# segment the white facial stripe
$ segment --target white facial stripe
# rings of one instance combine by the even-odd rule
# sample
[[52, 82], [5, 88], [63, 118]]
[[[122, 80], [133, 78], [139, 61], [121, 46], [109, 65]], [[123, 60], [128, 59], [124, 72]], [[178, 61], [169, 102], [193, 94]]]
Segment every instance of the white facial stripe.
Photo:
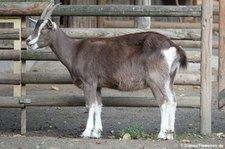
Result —
[[[48, 20], [47, 20], [43, 21], [43, 22], [39, 27], [37, 36], [30, 41], [29, 43], [30, 45], [35, 44], [38, 40], [41, 33], [41, 31], [46, 24], [47, 24]], [[29, 38], [30, 38], [30, 37], [29, 36]]]
[[32, 39], [29, 43], [30, 45], [35, 44], [38, 40], [39, 37], [37, 36], [36, 38]]
[[43, 28], [48, 22], [48, 20], [44, 20], [42, 24], [40, 26], [38, 32], [38, 38], [40, 35], [40, 33]]

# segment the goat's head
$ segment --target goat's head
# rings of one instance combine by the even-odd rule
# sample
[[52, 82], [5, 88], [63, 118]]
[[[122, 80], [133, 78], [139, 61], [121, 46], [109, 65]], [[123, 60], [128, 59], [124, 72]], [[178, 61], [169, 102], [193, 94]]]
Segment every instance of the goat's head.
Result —
[[29, 49], [33, 49], [33, 50], [44, 47], [49, 46], [50, 46], [52, 42], [54, 42], [56, 38], [56, 34], [54, 33], [57, 29], [57, 27], [56, 23], [51, 20], [50, 18], [53, 11], [60, 3], [54, 5], [54, 1], [51, 1], [51, 2], [44, 10], [41, 15], [40, 19], [38, 20], [30, 19], [31, 21], [35, 23], [35, 27], [31, 35], [26, 39], [26, 43]]

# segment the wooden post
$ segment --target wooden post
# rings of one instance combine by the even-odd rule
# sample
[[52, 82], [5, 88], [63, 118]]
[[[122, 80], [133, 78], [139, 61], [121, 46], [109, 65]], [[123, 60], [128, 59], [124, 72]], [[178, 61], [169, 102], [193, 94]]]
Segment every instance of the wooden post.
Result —
[[211, 108], [212, 88], [212, 69], [211, 65], [212, 45], [212, 13], [213, 7], [212, 0], [206, 0], [202, 1], [202, 12], [201, 31], [202, 29], [201, 38], [201, 60], [202, 58], [201, 65], [201, 103], [200, 108], [201, 126], [200, 131], [202, 134], [206, 134], [211, 133]]
[[[15, 29], [19, 29], [19, 39], [15, 40], [14, 39], [13, 46], [14, 50], [18, 50], [21, 53], [22, 44], [21, 39], [21, 29], [22, 27], [21, 18], [4, 18], [6, 19], [2, 19], [0, 22], [13, 23], [13, 28]], [[13, 64], [13, 70], [14, 74], [21, 76], [21, 73], [24, 69], [25, 71], [25, 65], [21, 63], [21, 58], [20, 56], [19, 60], [14, 61]], [[21, 95], [25, 95], [25, 87], [22, 87], [21, 81], [21, 77], [20, 79], [20, 83], [18, 85], [14, 85], [13, 88], [13, 95], [16, 96], [20, 97]], [[26, 132], [26, 108], [24, 107], [22, 108], [21, 109], [21, 134], [25, 134]]]
[[[99, 28], [103, 28], [104, 26], [104, 17], [100, 16], [98, 16], [97, 19], [97, 27]], [[105, 1], [104, 3], [104, 0], [98, 0], [97, 4], [100, 5], [104, 5]]]
[[[21, 33], [22, 23], [21, 18], [18, 18], [14, 23], [14, 28], [19, 29], [19, 40], [14, 40], [14, 49], [16, 50], [20, 50], [21, 53], [22, 44]], [[21, 108], [21, 134], [25, 134], [26, 132], [26, 107], [22, 107], [24, 108]], [[14, 62], [14, 73], [20, 74], [25, 71], [25, 63], [22, 63], [21, 59], [20, 61], [18, 61]], [[24, 85], [23, 87], [21, 83], [18, 85], [14, 85], [14, 96], [21, 96], [26, 94], [26, 90]]]
[[[218, 91], [220, 95], [223, 89], [225, 89], [225, 18], [225, 2], [224, 0], [220, 0], [219, 3], [219, 56], [218, 73]], [[221, 107], [225, 106], [225, 98], [218, 100], [218, 108], [223, 108]]]
[[[135, 20], [135, 27], [140, 28], [151, 28], [151, 18], [149, 17], [136, 17]], [[151, 0], [136, 0], [136, 5], [151, 5]]]
[[[4, 22], [13, 23], [13, 28], [15, 29], [19, 29], [19, 38], [18, 40], [14, 40], [13, 46], [15, 50], [19, 50], [21, 54], [21, 49], [22, 45], [21, 40], [21, 29], [22, 27], [21, 18], [9, 18], [7, 19], [0, 20], [0, 22]], [[14, 74], [21, 76], [21, 72], [25, 72], [25, 62], [23, 65], [21, 61], [21, 56], [20, 59], [13, 62], [13, 70]], [[20, 83], [18, 85], [14, 85], [13, 88], [13, 95], [16, 96], [20, 97], [21, 95], [25, 95], [25, 86], [23, 87], [21, 83], [21, 79], [20, 78]], [[24, 107], [22, 108], [21, 109], [21, 134], [25, 134], [26, 132], [26, 108]]]

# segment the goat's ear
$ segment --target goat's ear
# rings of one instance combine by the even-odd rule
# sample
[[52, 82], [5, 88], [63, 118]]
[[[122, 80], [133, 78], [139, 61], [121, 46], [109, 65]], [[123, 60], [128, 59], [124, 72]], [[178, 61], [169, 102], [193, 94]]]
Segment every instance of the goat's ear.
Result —
[[38, 21], [34, 19], [29, 17], [28, 19], [33, 23], [36, 24], [37, 22]]
[[57, 26], [55, 22], [54, 22], [50, 19], [48, 19], [48, 25], [47, 23], [48, 28], [53, 29], [51, 30], [56, 30]]

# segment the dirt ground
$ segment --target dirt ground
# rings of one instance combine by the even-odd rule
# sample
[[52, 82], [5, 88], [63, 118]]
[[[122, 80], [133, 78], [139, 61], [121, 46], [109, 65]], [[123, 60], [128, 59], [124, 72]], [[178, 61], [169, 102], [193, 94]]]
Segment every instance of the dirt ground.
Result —
[[[176, 123], [175, 125], [177, 138], [173, 141], [163, 141], [154, 139], [140, 140], [119, 140], [119, 131], [132, 125], [137, 124], [143, 126], [144, 132], [147, 134], [158, 134], [160, 126], [160, 115], [159, 108], [147, 108], [109, 107], [103, 107], [102, 119], [103, 127], [102, 139], [83, 139], [79, 137], [84, 129], [88, 115], [85, 107], [27, 107], [27, 132], [26, 136], [20, 136], [20, 109], [0, 108], [0, 149], [8, 149], [12, 148], [17, 149], [67, 149], [71, 149], [75, 148], [80, 149], [100, 148], [104, 149], [109, 148], [123, 148], [127, 149], [134, 148], [140, 149], [147, 148], [165, 148], [169, 149], [180, 148], [225, 148], [225, 140], [224, 136], [225, 132], [225, 111], [217, 109], [217, 83], [213, 82], [212, 114], [212, 129], [213, 133], [209, 136], [203, 136], [199, 135], [200, 129], [200, 122], [199, 109], [195, 108], [178, 108], [176, 115]], [[71, 85], [27, 85], [27, 94], [59, 94], [66, 93], [82, 95], [82, 91]], [[200, 88], [197, 86], [176, 86], [175, 89], [177, 96], [200, 95]], [[120, 93], [113, 91], [104, 90], [103, 95], [141, 96], [141, 97], [149, 95], [150, 91], [146, 90], [138, 92], [124, 93]], [[0, 96], [12, 96], [12, 86], [0, 86]], [[34, 67], [32, 71], [41, 71]], [[46, 64], [42, 66], [38, 68], [48, 67]], [[53, 86], [57, 88], [57, 90], [53, 89]], [[58, 69], [58, 67], [53, 68]]]

